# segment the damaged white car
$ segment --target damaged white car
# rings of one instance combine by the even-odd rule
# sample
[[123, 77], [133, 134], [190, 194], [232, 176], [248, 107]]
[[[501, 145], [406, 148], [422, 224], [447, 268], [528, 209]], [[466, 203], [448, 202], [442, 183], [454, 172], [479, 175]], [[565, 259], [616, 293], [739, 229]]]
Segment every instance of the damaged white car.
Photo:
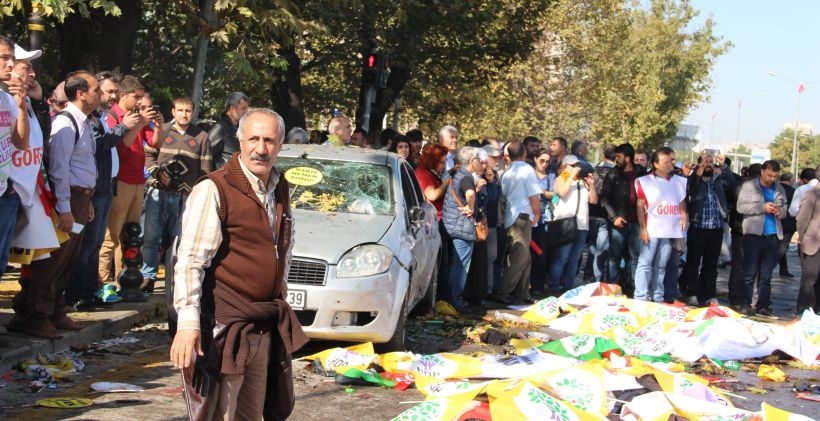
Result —
[[441, 244], [434, 207], [424, 198], [411, 166], [396, 154], [366, 149], [305, 145], [283, 145], [276, 166], [291, 184], [291, 198], [296, 230], [293, 258], [288, 275], [287, 300], [296, 312], [307, 334], [310, 338], [383, 343], [386, 349], [403, 349], [405, 340], [405, 321], [411, 310], [428, 311], [434, 306], [439, 256]]

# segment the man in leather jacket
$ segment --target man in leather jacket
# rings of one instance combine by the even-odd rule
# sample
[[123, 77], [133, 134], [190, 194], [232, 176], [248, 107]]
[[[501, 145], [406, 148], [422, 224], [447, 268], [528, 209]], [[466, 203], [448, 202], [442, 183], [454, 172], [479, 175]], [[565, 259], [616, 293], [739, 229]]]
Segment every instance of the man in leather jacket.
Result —
[[[600, 205], [604, 210], [610, 223], [610, 241], [608, 265], [609, 279], [619, 284], [627, 295], [631, 296], [634, 286], [634, 276], [637, 265], [637, 259], [640, 248], [639, 225], [637, 221], [636, 204], [637, 198], [634, 186], [634, 180], [646, 174], [646, 168], [634, 164], [635, 149], [631, 144], [625, 143], [616, 147], [615, 167], [610, 171], [604, 179], [599, 198]], [[623, 270], [620, 264], [622, 259], [627, 260]]]
[[225, 110], [221, 116], [219, 121], [212, 127], [208, 134], [211, 145], [211, 149], [214, 165], [214, 169], [218, 169], [225, 165], [233, 154], [239, 151], [239, 143], [236, 136], [237, 126], [239, 120], [249, 108], [249, 101], [247, 95], [241, 92], [233, 92], [228, 98], [225, 105]]

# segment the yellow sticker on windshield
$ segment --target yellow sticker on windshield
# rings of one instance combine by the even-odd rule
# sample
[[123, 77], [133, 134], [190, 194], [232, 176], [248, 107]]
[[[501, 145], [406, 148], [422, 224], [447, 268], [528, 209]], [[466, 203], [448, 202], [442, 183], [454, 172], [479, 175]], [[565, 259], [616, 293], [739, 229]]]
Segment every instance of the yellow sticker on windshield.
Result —
[[319, 170], [308, 167], [295, 167], [285, 171], [285, 178], [289, 183], [300, 186], [309, 186], [314, 185], [322, 181], [323, 175]]
[[94, 403], [92, 400], [83, 398], [49, 398], [36, 401], [37, 404], [44, 407], [57, 408], [77, 408], [90, 406]]

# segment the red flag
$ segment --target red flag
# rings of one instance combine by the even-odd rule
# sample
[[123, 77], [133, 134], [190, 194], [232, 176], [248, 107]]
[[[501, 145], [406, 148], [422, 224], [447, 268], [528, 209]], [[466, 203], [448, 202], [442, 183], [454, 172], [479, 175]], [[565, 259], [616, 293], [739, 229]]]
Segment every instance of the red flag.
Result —
[[805, 87], [804, 83], [799, 83], [798, 88], [798, 93], [803, 93], [805, 91]]

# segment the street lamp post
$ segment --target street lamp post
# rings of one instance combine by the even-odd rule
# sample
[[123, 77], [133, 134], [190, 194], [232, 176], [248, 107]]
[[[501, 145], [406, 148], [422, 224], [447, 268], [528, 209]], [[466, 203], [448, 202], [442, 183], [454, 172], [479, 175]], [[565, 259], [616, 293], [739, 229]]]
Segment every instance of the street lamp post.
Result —
[[796, 174], [798, 166], [798, 152], [799, 148], [798, 137], [799, 124], [800, 102], [802, 94], [805, 90], [805, 86], [820, 82], [820, 81], [815, 81], [804, 83], [784, 77], [773, 72], [766, 72], [771, 76], [790, 82], [797, 85], [797, 99], [795, 123], [793, 138], [792, 162], [791, 169], [792, 174]]

